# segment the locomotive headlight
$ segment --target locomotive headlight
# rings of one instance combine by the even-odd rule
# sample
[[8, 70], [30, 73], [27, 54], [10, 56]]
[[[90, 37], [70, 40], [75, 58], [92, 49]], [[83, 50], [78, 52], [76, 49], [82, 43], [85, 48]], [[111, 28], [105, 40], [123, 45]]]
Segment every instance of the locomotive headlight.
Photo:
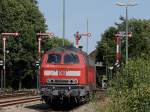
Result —
[[75, 82], [73, 83], [78, 84], [78, 80], [77, 79], [73, 81]]
[[47, 82], [49, 84], [54, 83], [56, 81], [53, 79], [48, 79]]
[[69, 85], [68, 90], [71, 90], [71, 87]]
[[46, 89], [47, 88], [41, 88], [41, 90], [43, 93]]
[[73, 82], [73, 80], [70, 80], [71, 85]]
[[50, 83], [50, 80], [49, 79], [45, 82]]
[[70, 84], [78, 84], [78, 80], [76, 79], [71, 79], [70, 82]]
[[52, 89], [54, 90], [55, 88], [53, 85]]

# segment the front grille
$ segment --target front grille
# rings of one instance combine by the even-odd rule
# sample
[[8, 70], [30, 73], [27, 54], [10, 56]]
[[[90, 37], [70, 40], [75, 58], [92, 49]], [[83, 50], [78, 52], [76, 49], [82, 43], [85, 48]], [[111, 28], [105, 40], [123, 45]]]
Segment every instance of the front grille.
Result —
[[48, 79], [47, 82], [47, 84], [57, 84], [55, 85], [62, 84], [78, 84], [78, 80], [76, 79]]

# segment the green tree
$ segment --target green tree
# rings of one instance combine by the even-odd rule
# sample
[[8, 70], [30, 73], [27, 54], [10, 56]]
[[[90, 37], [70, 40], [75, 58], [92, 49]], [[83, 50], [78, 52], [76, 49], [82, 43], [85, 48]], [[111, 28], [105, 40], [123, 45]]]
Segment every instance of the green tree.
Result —
[[101, 42], [100, 40], [97, 44], [96, 51], [96, 61], [100, 61], [105, 63], [106, 65], [106, 59], [109, 63], [113, 63], [115, 56], [115, 40], [114, 36], [118, 30], [114, 27], [110, 27], [110, 28], [106, 30], [102, 36]]
[[[49, 39], [48, 38], [43, 40], [42, 43], [42, 50], [45, 51], [50, 50], [50, 49], [55, 47], [62, 46], [63, 42], [63, 39], [62, 39], [58, 37], [54, 37]], [[70, 45], [71, 43], [67, 40], [65, 38], [64, 43], [65, 47], [66, 45]]]
[[[19, 88], [23, 87], [22, 86], [22, 81], [25, 77], [36, 78], [35, 66], [35, 62], [37, 58], [37, 48], [38, 44], [37, 40], [36, 33], [40, 32], [44, 32], [48, 29], [45, 23], [45, 20], [42, 14], [39, 10], [37, 0], [0, 0], [0, 33], [5, 32], [19, 32], [20, 36], [17, 38], [10, 37], [7, 41], [7, 50], [9, 50], [9, 55], [8, 53], [6, 58], [7, 80], [7, 86], [14, 85], [15, 85], [17, 81], [19, 84]], [[62, 43], [62, 39], [57, 38], [55, 37], [56, 38], [46, 39], [42, 40], [42, 48], [44, 51], [52, 48], [53, 47], [60, 46]], [[70, 41], [66, 40], [65, 41], [65, 45], [68, 45]], [[0, 41], [0, 46], [2, 49], [2, 38]], [[32, 82], [26, 82], [28, 83], [32, 83], [29, 85], [33, 85], [34, 81]], [[0, 58], [2, 58], [3, 54], [0, 55], [1, 56]]]
[[[115, 112], [143, 112], [147, 111], [148, 112], [150, 109], [150, 87], [149, 89], [150, 81], [150, 67], [149, 65], [150, 61], [149, 57], [150, 53], [150, 24], [150, 20], [130, 19], [129, 22], [129, 31], [133, 34], [132, 38], [129, 38], [129, 63], [125, 65], [122, 63], [122, 66], [120, 70], [116, 72], [114, 79], [112, 79], [109, 83], [109, 89], [108, 94], [110, 95], [112, 102], [112, 106], [110, 111]], [[104, 63], [111, 64], [115, 61], [115, 53], [116, 45], [117, 44], [113, 43], [115, 39], [114, 40], [115, 33], [119, 32], [120, 31], [125, 31], [125, 22], [124, 18], [121, 18], [121, 23], [115, 23], [116, 26], [112, 27], [111, 27], [107, 30], [106, 30], [102, 36], [102, 40], [98, 42], [97, 49], [97, 55], [96, 59], [99, 61], [103, 61]], [[122, 62], [124, 62], [125, 60], [125, 38], [123, 38], [122, 41], [121, 51], [122, 53]], [[114, 54], [114, 57], [109, 57], [110, 54]], [[102, 57], [107, 57], [106, 59]], [[109, 47], [112, 46], [114, 47]]]
[[[130, 38], [129, 39], [129, 58], [131, 58], [139, 56], [143, 53], [148, 54], [150, 53], [149, 51], [150, 49], [150, 20], [130, 19], [129, 22], [129, 32], [132, 32], [133, 36]], [[125, 31], [125, 20], [122, 16], [121, 19], [120, 17], [121, 23], [115, 23], [115, 26], [107, 29], [102, 36], [102, 37], [101, 41], [99, 41], [96, 47], [96, 60], [99, 61], [104, 61], [102, 62], [106, 63], [106, 59], [108, 60], [108, 63], [111, 63], [115, 61], [115, 50], [116, 52], [115, 35], [116, 33], [121, 31]], [[125, 60], [125, 38], [122, 38], [122, 47], [121, 45], [122, 60]], [[108, 58], [104, 58], [105, 57], [106, 57]]]
[[[34, 76], [35, 74], [34, 70], [33, 69], [33, 64], [35, 61], [37, 44], [36, 39], [36, 32], [45, 32], [46, 30], [45, 20], [42, 14], [39, 10], [37, 5], [37, 1], [35, 0], [0, 0], [1, 4], [0, 2], [0, 33], [5, 32], [19, 32], [21, 35], [17, 38], [15, 38], [15, 39], [11, 37], [8, 39], [7, 40], [7, 48], [10, 52], [8, 56], [7, 54], [6, 60], [7, 59], [6, 63], [7, 75], [7, 84], [8, 84], [14, 81], [18, 81], [20, 82], [19, 86], [21, 89], [21, 81], [25, 76], [30, 75]], [[1, 41], [1, 45], [0, 46], [2, 47], [2, 38]]]

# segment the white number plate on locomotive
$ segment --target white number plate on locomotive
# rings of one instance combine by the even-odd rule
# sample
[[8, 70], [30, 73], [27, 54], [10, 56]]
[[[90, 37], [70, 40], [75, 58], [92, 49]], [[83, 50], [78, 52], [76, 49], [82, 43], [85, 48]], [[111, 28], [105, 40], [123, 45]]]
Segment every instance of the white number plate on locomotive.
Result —
[[80, 71], [65, 71], [51, 70], [45, 70], [44, 72], [44, 76], [80, 76]]
[[44, 76], [58, 76], [58, 71], [52, 70], [45, 70], [44, 72]]

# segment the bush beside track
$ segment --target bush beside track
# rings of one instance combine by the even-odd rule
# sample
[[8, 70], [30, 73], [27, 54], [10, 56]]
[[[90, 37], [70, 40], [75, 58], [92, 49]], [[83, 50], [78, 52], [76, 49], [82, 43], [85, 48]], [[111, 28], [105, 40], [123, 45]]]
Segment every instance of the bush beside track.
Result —
[[149, 112], [150, 110], [150, 64], [149, 66], [150, 61], [148, 56], [144, 56], [142, 57], [133, 59], [129, 61], [128, 65], [124, 66], [124, 68], [119, 71], [121, 72], [118, 72], [115, 78], [110, 84], [110, 86], [108, 90], [108, 95], [109, 93], [112, 102], [110, 108], [108, 112]]

